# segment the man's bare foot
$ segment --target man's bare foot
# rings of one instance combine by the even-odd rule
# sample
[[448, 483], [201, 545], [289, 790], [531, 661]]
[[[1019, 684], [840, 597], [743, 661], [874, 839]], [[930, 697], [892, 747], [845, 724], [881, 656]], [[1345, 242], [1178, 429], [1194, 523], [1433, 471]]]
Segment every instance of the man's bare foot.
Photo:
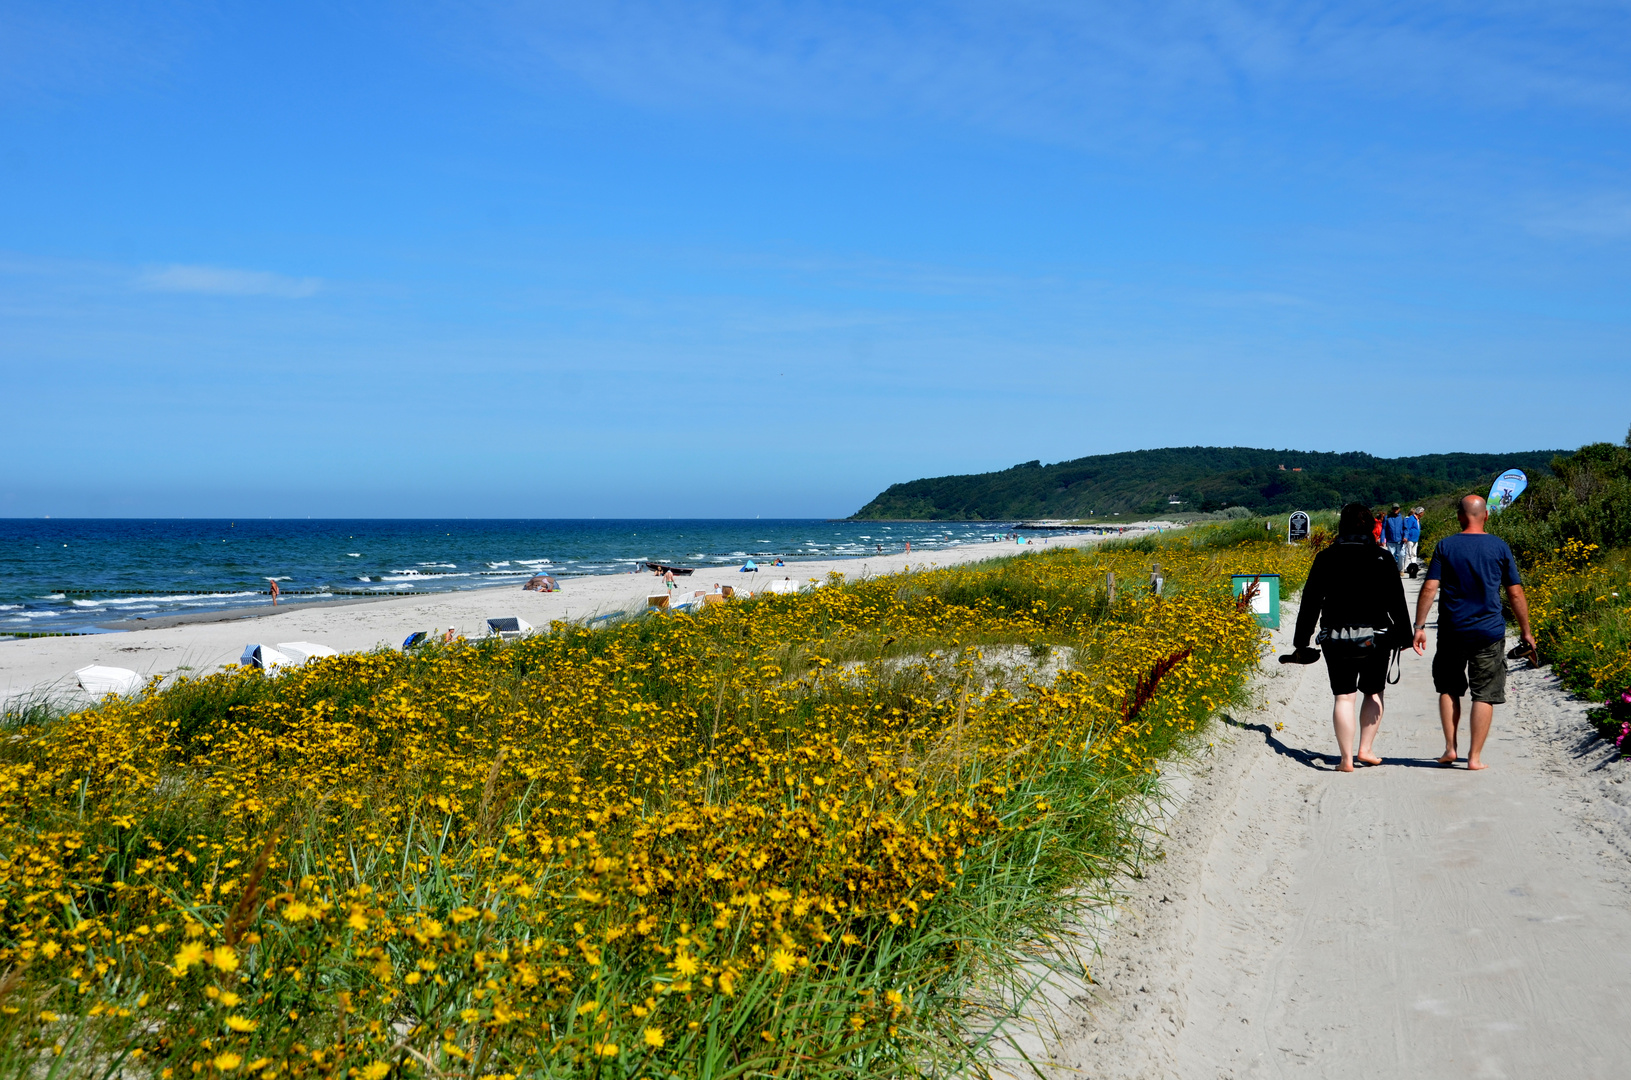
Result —
[[1455, 750], [1451, 749], [1446, 751], [1436, 759], [1438, 763], [1445, 765], [1452, 765], [1458, 760], [1458, 756]]
[[1354, 766], [1351, 761], [1342, 761], [1336, 766], [1336, 771], [1348, 773], [1354, 772]]
[[1356, 760], [1371, 766], [1375, 766], [1383, 764], [1383, 759], [1379, 756], [1372, 755], [1358, 754]]
[[1469, 771], [1476, 771], [1488, 768], [1488, 766], [1476, 760], [1469, 759], [1467, 766]]

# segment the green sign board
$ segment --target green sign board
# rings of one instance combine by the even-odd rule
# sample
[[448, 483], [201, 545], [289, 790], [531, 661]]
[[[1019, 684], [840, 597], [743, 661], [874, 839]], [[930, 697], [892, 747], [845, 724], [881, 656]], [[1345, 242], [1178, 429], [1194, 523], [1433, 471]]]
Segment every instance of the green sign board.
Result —
[[1272, 629], [1278, 629], [1280, 625], [1280, 576], [1276, 574], [1236, 574], [1232, 576], [1233, 595], [1239, 599], [1256, 581], [1258, 589], [1248, 607], [1260, 625]]

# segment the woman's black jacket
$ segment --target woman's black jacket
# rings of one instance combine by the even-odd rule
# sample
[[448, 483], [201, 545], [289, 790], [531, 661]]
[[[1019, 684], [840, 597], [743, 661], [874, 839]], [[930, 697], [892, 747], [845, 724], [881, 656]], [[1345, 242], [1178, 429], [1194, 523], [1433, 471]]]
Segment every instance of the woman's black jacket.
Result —
[[1343, 538], [1316, 556], [1302, 594], [1293, 643], [1296, 649], [1309, 645], [1317, 618], [1323, 628], [1369, 626], [1388, 633], [1384, 639], [1388, 648], [1403, 647], [1412, 637], [1404, 590], [1394, 558], [1367, 535], [1362, 540]]

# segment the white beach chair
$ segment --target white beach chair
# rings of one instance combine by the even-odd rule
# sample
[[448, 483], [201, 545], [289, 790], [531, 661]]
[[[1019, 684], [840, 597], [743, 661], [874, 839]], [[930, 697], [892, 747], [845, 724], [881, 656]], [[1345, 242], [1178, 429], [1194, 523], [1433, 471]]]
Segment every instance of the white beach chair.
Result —
[[303, 641], [278, 643], [276, 649], [290, 658], [296, 665], [303, 664], [312, 659], [332, 657], [339, 655], [337, 650], [321, 644]]
[[123, 695], [132, 691], [141, 685], [142, 680], [138, 673], [128, 669], [92, 665], [74, 671], [78, 684], [91, 697], [100, 699], [109, 694]]
[[533, 627], [520, 618], [511, 617], [509, 618], [490, 618], [486, 620], [489, 628], [489, 636], [497, 636], [506, 641], [518, 639], [532, 631]]
[[273, 647], [260, 644], [249, 644], [245, 649], [240, 659], [240, 664], [272, 671], [280, 667], [295, 666], [295, 661]]

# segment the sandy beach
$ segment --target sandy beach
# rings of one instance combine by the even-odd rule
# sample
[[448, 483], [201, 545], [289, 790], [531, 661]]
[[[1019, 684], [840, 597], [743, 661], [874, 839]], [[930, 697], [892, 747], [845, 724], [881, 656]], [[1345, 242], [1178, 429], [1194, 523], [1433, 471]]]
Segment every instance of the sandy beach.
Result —
[[[0, 700], [40, 693], [83, 699], [75, 685], [74, 670], [93, 664], [125, 668], [146, 676], [188, 670], [198, 674], [238, 661], [247, 644], [310, 640], [346, 652], [399, 647], [412, 632], [453, 629], [468, 637], [486, 635], [488, 618], [517, 617], [539, 629], [556, 620], [583, 620], [610, 613], [644, 609], [649, 596], [665, 593], [663, 582], [648, 573], [563, 578], [561, 592], [545, 594], [509, 587], [364, 601], [284, 602], [274, 609], [270, 601], [242, 610], [204, 615], [164, 617], [156, 627], [90, 636], [0, 640]], [[1034, 537], [1028, 545], [1000, 542], [909, 554], [899, 552], [862, 558], [792, 562], [781, 568], [765, 566], [757, 573], [740, 573], [734, 568], [701, 571], [679, 579], [679, 591], [711, 590], [717, 583], [759, 591], [784, 577], [800, 583], [836, 571], [852, 577], [958, 564], [1060, 546], [1092, 544], [1103, 537], [1084, 535]], [[1132, 523], [1125, 536], [1138, 537], [1150, 531], [1151, 523]]]

